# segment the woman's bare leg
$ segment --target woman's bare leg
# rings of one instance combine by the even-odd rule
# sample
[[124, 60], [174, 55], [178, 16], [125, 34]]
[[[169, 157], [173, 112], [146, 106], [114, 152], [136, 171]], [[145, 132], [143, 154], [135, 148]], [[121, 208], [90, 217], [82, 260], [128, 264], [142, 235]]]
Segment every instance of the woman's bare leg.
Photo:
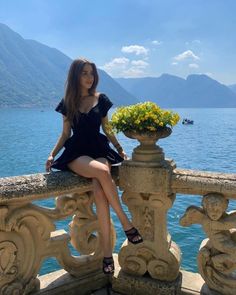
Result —
[[86, 156], [81, 156], [68, 164], [69, 168], [76, 173], [82, 176], [90, 178], [96, 178], [100, 184], [104, 192], [109, 204], [110, 204], [116, 213], [125, 231], [129, 229], [133, 226], [132, 225], [122, 208], [119, 198], [116, 186], [111, 176], [110, 172], [110, 168], [105, 164], [100, 162], [102, 158], [95, 160], [93, 158]]
[[109, 205], [105, 195], [101, 186], [98, 181], [94, 178], [93, 181], [94, 194], [96, 207], [97, 216], [102, 238], [101, 241], [102, 247], [104, 254], [105, 257], [109, 257], [112, 256], [111, 241], [111, 231], [110, 214]]

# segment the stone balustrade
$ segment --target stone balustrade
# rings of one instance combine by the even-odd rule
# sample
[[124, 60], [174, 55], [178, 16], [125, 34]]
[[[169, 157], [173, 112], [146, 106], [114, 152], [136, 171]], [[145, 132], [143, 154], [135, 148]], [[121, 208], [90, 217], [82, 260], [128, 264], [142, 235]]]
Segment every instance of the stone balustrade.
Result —
[[[177, 194], [198, 195], [202, 198], [202, 206], [189, 206], [180, 220], [180, 226], [190, 226], [195, 223], [200, 224], [208, 237], [203, 241], [198, 254], [198, 266], [199, 272], [209, 288], [226, 295], [236, 294], [236, 213], [232, 212], [227, 213], [228, 199], [236, 199], [236, 174], [217, 173], [178, 169], [173, 161], [165, 159], [162, 149], [157, 146], [150, 147], [145, 141], [145, 147], [134, 149], [132, 160], [124, 161], [119, 168], [114, 168], [112, 173], [122, 191], [122, 200], [129, 208], [134, 225], [139, 229], [144, 239], [143, 243], [136, 245], [131, 244], [126, 239], [117, 255], [120, 267], [112, 278], [112, 286], [115, 291], [124, 294], [180, 294], [181, 284], [180, 266], [181, 260], [181, 252], [178, 246], [172, 239], [167, 228], [167, 212], [172, 206]], [[42, 261], [48, 257], [56, 257], [60, 265], [69, 273], [78, 278], [90, 275], [90, 285], [96, 284], [96, 276], [101, 275], [101, 260], [103, 255], [99, 240], [99, 229], [96, 215], [93, 209], [93, 197], [91, 191], [91, 181], [68, 172], [54, 172], [48, 173], [4, 178], [0, 179], [0, 294], [6, 295], [19, 294], [26, 294], [39, 289], [39, 281], [37, 277]], [[72, 216], [69, 233], [55, 229], [55, 222]], [[34, 201], [55, 197], [55, 208], [44, 208]], [[68, 245], [69, 241], [81, 255], [76, 257], [71, 255]], [[112, 243], [115, 244], [115, 232], [112, 226]], [[107, 284], [108, 280], [104, 277], [104, 281], [100, 282], [100, 286]]]
[[[5, 295], [27, 294], [31, 292], [39, 289], [39, 281], [37, 277], [42, 261], [49, 257], [55, 257], [63, 269], [75, 277], [82, 277], [92, 273], [94, 279], [101, 272], [101, 260], [103, 256], [99, 240], [99, 229], [96, 215], [93, 209], [93, 196], [91, 193], [91, 180], [80, 177], [69, 172], [54, 172], [49, 174], [38, 174], [4, 178], [0, 179], [0, 294]], [[72, 220], [69, 226], [70, 232], [68, 233], [63, 230], [56, 230], [55, 226], [55, 222], [69, 217], [73, 216]], [[33, 201], [45, 199], [50, 197], [56, 197], [55, 202], [55, 208], [52, 209], [43, 207]], [[80, 254], [76, 257], [71, 254], [68, 245], [69, 241]], [[115, 232], [112, 224], [112, 245], [115, 246]], [[107, 280], [103, 281], [100, 280], [100, 287], [107, 283]], [[89, 283], [93, 288], [95, 282]]]

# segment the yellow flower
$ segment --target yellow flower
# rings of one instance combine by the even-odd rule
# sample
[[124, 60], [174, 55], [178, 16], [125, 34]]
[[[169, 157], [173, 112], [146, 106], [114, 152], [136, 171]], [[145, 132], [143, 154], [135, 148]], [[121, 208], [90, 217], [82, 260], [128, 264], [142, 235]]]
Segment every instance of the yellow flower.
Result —
[[110, 124], [113, 130], [117, 132], [128, 130], [145, 131], [157, 131], [158, 127], [167, 126], [171, 127], [177, 124], [180, 118], [178, 114], [168, 110], [163, 110], [156, 104], [152, 102], [148, 101], [146, 102], [137, 104], [124, 107], [117, 108], [116, 112], [112, 115]]

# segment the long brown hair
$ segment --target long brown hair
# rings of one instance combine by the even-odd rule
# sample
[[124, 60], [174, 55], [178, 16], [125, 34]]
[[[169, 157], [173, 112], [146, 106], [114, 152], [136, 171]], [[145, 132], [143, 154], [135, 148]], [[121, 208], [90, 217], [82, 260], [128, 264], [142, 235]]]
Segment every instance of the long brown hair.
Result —
[[94, 80], [93, 84], [89, 90], [88, 89], [89, 95], [93, 95], [96, 93], [96, 89], [98, 82], [99, 79], [97, 69], [95, 64], [85, 59], [77, 59], [72, 62], [72, 63], [69, 70], [68, 75], [66, 82], [65, 99], [65, 104], [67, 112], [66, 116], [69, 122], [73, 125], [73, 122], [74, 118], [78, 119], [79, 115], [79, 104], [81, 95], [80, 80], [81, 75], [85, 64], [88, 64], [92, 66], [94, 76]]

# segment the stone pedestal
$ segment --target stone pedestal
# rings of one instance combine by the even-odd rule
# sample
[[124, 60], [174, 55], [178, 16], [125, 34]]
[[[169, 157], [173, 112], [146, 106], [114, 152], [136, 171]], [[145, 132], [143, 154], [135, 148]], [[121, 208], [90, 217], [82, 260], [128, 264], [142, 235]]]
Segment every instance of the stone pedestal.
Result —
[[177, 295], [181, 294], [181, 288], [182, 276], [180, 272], [178, 276], [175, 280], [171, 282], [167, 282], [155, 279], [153, 279], [148, 275], [140, 277], [135, 276], [127, 274], [126, 272], [122, 271], [117, 262], [116, 264], [116, 268], [114, 276], [112, 278], [112, 289], [116, 292], [120, 294], [150, 295]]
[[[127, 205], [132, 216], [132, 222], [139, 230], [145, 242], [135, 245], [131, 244], [126, 240], [122, 246], [118, 258], [121, 269], [121, 271], [117, 279], [124, 286], [124, 294], [177, 294], [171, 291], [166, 293], [155, 293], [154, 289], [160, 287], [155, 287], [151, 293], [146, 293], [145, 289], [149, 290], [151, 285], [159, 286], [160, 281], [171, 282], [171, 287], [173, 282], [178, 281], [180, 262], [180, 251], [178, 246], [172, 241], [167, 229], [167, 211], [172, 207], [175, 197], [171, 190], [171, 176], [175, 165], [173, 161], [165, 160], [163, 152], [161, 148], [152, 143], [147, 144], [147, 138], [145, 138], [145, 144], [141, 144], [138, 148], [134, 149], [132, 160], [124, 161], [121, 166], [119, 172], [119, 186], [123, 191], [122, 200]], [[126, 282], [126, 273], [129, 279], [138, 291], [141, 285], [146, 286], [141, 293], [129, 293]], [[117, 282], [113, 288], [118, 291], [116, 288]]]

